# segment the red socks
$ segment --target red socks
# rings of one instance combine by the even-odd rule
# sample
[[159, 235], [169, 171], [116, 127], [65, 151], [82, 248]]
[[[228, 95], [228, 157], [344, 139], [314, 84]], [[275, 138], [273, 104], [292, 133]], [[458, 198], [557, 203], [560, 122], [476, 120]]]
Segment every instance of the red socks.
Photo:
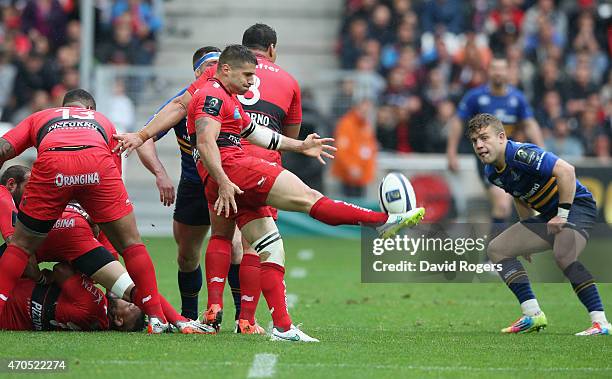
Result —
[[160, 302], [165, 316], [169, 322], [175, 325], [176, 325], [176, 322], [181, 321], [187, 321], [189, 320], [185, 317], [179, 314], [165, 298], [160, 294]]
[[283, 267], [277, 264], [268, 262], [261, 263], [261, 289], [266, 300], [272, 316], [274, 326], [283, 330], [284, 331], [289, 329], [292, 323], [291, 319], [288, 313], [286, 301], [286, 289], [284, 281], [284, 275], [285, 271]]
[[221, 236], [213, 235], [210, 239], [206, 250], [205, 261], [206, 281], [208, 292], [208, 309], [213, 304], [218, 304], [223, 308], [223, 292], [231, 261], [231, 254], [232, 244], [231, 240]]
[[0, 314], [1, 314], [12, 291], [19, 278], [20, 278], [28, 263], [29, 258], [29, 254], [18, 246], [9, 244], [3, 255], [0, 258]]
[[133, 280], [138, 290], [139, 295], [132, 299], [135, 304], [141, 304], [141, 307], [148, 316], [154, 316], [158, 318], [163, 322], [167, 322], [160, 304], [160, 300], [157, 286], [154, 267], [150, 257], [143, 243], [139, 243], [130, 246], [124, 250], [122, 254], [126, 268], [130, 276]]
[[255, 322], [255, 314], [261, 291], [261, 268], [259, 256], [254, 254], [244, 254], [242, 260], [239, 273], [241, 297], [240, 315], [238, 319], [245, 319], [249, 321], [252, 326]]
[[361, 223], [366, 224], [381, 224], [386, 222], [388, 218], [387, 214], [383, 212], [378, 212], [356, 206], [356, 205], [336, 200], [332, 200], [326, 197], [322, 197], [313, 205], [309, 213], [313, 218], [329, 225], [357, 225]]

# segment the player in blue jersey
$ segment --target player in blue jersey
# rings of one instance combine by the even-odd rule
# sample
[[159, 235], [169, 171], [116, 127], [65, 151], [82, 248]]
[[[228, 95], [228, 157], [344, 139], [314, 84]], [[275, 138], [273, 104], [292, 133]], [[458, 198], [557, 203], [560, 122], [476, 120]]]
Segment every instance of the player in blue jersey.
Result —
[[514, 224], [491, 241], [486, 252], [492, 262], [501, 266], [500, 276], [519, 300], [523, 315], [509, 327], [502, 329], [503, 333], [516, 333], [537, 331], [547, 326], [547, 321], [534, 295], [526, 271], [516, 257], [523, 256], [529, 258], [530, 254], [552, 249], [555, 261], [571, 284], [576, 294], [590, 314], [592, 326], [576, 335], [610, 335], [611, 327], [605, 316], [604, 309], [593, 276], [577, 259], [586, 246], [589, 231], [596, 221], [597, 209], [591, 193], [576, 179], [574, 167], [565, 161], [533, 144], [513, 142], [507, 139], [502, 122], [492, 114], [479, 114], [469, 121], [467, 133], [476, 154], [485, 167], [485, 175], [490, 182], [512, 196], [521, 221]]
[[[202, 286], [202, 271], [200, 265], [202, 243], [210, 227], [210, 221], [207, 203], [204, 197], [204, 187], [198, 174], [192, 153], [186, 126], [186, 119], [182, 119], [173, 128], [181, 155], [181, 176], [176, 197], [176, 204], [173, 216], [173, 234], [178, 247], [178, 282], [182, 303], [182, 315], [191, 319], [197, 319], [198, 311], [198, 295]], [[160, 193], [160, 201], [166, 206], [173, 205], [175, 198], [174, 186], [158, 156], [154, 144], [154, 140], [158, 140], [165, 136], [167, 132], [162, 132], [142, 145], [137, 151], [140, 159], [145, 166], [156, 178], [156, 184]], [[210, 46], [199, 48], [193, 55], [193, 64], [194, 74], [197, 79], [209, 67], [217, 63], [220, 53], [220, 49]], [[238, 315], [240, 303], [239, 264], [231, 264], [228, 279], [237, 309]], [[184, 88], [162, 106], [158, 111], [174, 99], [181, 96], [187, 90]], [[234, 249], [242, 252], [242, 247], [238, 247]], [[239, 263], [241, 255], [237, 257]]]
[[[543, 147], [543, 139], [540, 128], [534, 118], [532, 110], [521, 91], [508, 84], [508, 64], [506, 60], [501, 58], [494, 58], [490, 64], [489, 71], [489, 83], [475, 88], [467, 92], [459, 104], [457, 115], [451, 123], [447, 145], [447, 153], [449, 169], [454, 172], [458, 170], [457, 152], [470, 153], [469, 141], [462, 139], [463, 125], [467, 123], [470, 118], [481, 113], [487, 113], [495, 115], [503, 124], [508, 137], [518, 141], [528, 140]], [[483, 166], [478, 160], [478, 165], [481, 177], [486, 188], [492, 205], [491, 213], [492, 235], [497, 235], [507, 227], [506, 222], [512, 212], [512, 203], [511, 198], [498, 188], [490, 185], [484, 176]]]

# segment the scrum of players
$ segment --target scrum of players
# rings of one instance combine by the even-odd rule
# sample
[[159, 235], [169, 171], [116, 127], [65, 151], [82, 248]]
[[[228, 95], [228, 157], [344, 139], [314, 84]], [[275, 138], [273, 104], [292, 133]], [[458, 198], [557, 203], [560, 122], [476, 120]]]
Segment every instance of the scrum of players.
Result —
[[[230, 45], [223, 52], [205, 51], [194, 62], [197, 79], [184, 93], [169, 101], [139, 133], [119, 135], [110, 121], [96, 110], [95, 99], [84, 89], [71, 90], [65, 95], [62, 107], [43, 110], [28, 117], [0, 139], [0, 165], [34, 146], [39, 154], [31, 170], [18, 166], [7, 169], [2, 213], [6, 244], [0, 259], [0, 328], [22, 330], [139, 330], [145, 325], [149, 334], [158, 334], [173, 330], [186, 334], [209, 334], [219, 330], [223, 314], [222, 293], [234, 249], [241, 255], [246, 275], [241, 268], [240, 310], [237, 314], [236, 332], [260, 335], [263, 331], [254, 318], [259, 293], [263, 293], [273, 318], [272, 340], [312, 342], [319, 341], [295, 327], [287, 310], [284, 279], [284, 247], [275, 222], [276, 208], [306, 213], [315, 219], [330, 225], [372, 224], [383, 237], [392, 236], [401, 229], [418, 224], [424, 215], [422, 207], [400, 214], [387, 214], [332, 200], [309, 187], [280, 164], [280, 151], [294, 151], [323, 161], [334, 157], [333, 139], [311, 134], [303, 140], [296, 140], [302, 118], [299, 89], [294, 79], [274, 64], [276, 57], [276, 32], [266, 25], [256, 24], [245, 32], [246, 45]], [[186, 137], [195, 169], [203, 186], [200, 191], [186, 190], [187, 195], [206, 194], [203, 204], [209, 214], [211, 234], [205, 258], [209, 306], [198, 322], [183, 298], [183, 315], [179, 314], [158, 291], [154, 266], [138, 232], [132, 206], [121, 178], [121, 152], [129, 153], [152, 137], [158, 137], [181, 122], [187, 116]], [[241, 100], [253, 105], [258, 102], [276, 123], [267, 127], [253, 123], [238, 99], [251, 89], [256, 97]], [[200, 227], [186, 252], [179, 247], [179, 258], [199, 258], [199, 248], [193, 249], [208, 230]], [[260, 81], [259, 60], [277, 68], [278, 78]], [[189, 235], [192, 219], [175, 211], [175, 221], [188, 228], [174, 230], [177, 235]], [[173, 195], [166, 184], [159, 183], [163, 203], [172, 203]], [[50, 270], [39, 270], [38, 263], [45, 261], [62, 262]], [[104, 296], [94, 282], [108, 290]], [[266, 96], [274, 102], [258, 101]], [[116, 259], [122, 255], [125, 267]], [[196, 226], [206, 225], [197, 219]]]

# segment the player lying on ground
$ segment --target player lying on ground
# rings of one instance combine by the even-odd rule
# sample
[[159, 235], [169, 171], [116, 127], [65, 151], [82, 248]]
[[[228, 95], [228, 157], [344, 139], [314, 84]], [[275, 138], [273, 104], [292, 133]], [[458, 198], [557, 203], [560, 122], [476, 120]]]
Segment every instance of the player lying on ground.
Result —
[[[490, 242], [487, 253], [492, 262], [502, 264], [500, 275], [519, 301], [523, 316], [501, 332], [514, 333], [537, 331], [547, 326], [547, 321], [534, 295], [526, 271], [516, 257], [552, 249], [555, 261], [570, 282], [576, 294], [590, 314], [592, 326], [576, 335], [591, 335], [610, 334], [610, 324], [607, 320], [594, 278], [577, 259], [586, 246], [589, 231], [595, 223], [597, 214], [596, 205], [590, 192], [576, 179], [574, 166], [533, 144], [523, 144], [508, 140], [501, 121], [489, 114], [479, 114], [470, 120], [467, 132], [476, 154], [485, 165], [485, 173], [489, 181], [512, 195], [521, 221], [511, 226]], [[540, 212], [536, 217], [534, 210]]]
[[76, 274], [67, 263], [58, 263], [53, 267], [51, 284], [38, 284], [33, 280], [23, 278], [19, 279], [12, 291], [3, 312], [0, 316], [0, 329], [4, 330], [65, 331], [75, 330], [82, 331], [91, 331], [114, 330], [129, 332], [143, 330], [145, 326], [145, 320], [144, 313], [135, 305], [112, 296], [107, 297], [94, 283], [91, 279], [82, 274]]
[[153, 265], [137, 229], [132, 206], [121, 178], [120, 161], [111, 149], [117, 144], [111, 137], [116, 132], [113, 124], [100, 113], [95, 111], [95, 101], [91, 95], [82, 89], [68, 91], [64, 98], [62, 107], [43, 110], [28, 117], [0, 139], [0, 167], [5, 161], [17, 156], [29, 147], [36, 146], [39, 153], [32, 170], [32, 176], [25, 188], [18, 215], [14, 233], [4, 254], [0, 259], [0, 315], [14, 285], [23, 272], [31, 255], [35, 254], [69, 202], [76, 199], [89, 213], [123, 257], [130, 274], [137, 284], [136, 303], [144, 309], [149, 318], [149, 333], [162, 333], [168, 326], [161, 307]]
[[[52, 280], [47, 284], [37, 283], [31, 279], [21, 278], [13, 290], [3, 313], [0, 317], [0, 329], [5, 330], [64, 331], [76, 330], [81, 331], [98, 331], [113, 330], [127, 332], [133, 332], [142, 331], [145, 326], [145, 313], [134, 304], [119, 298], [111, 292], [103, 293], [90, 278], [83, 274], [76, 273], [71, 266], [66, 263], [59, 263], [54, 266], [50, 276]], [[193, 321], [176, 321], [177, 327], [184, 334], [186, 329], [192, 331], [188, 334], [197, 333], [209, 333], [215, 330]], [[174, 313], [169, 319], [175, 316], [181, 317]]]
[[[334, 140], [311, 134], [303, 142], [289, 138], [250, 122], [235, 95], [245, 93], [253, 83], [257, 57], [247, 48], [240, 45], [230, 45], [221, 54], [215, 76], [197, 91], [189, 106], [188, 129], [198, 164], [198, 169], [206, 188], [206, 195], [211, 213], [212, 235], [207, 250], [214, 250], [227, 255], [231, 248], [231, 237], [237, 224], [246, 240], [254, 247], [261, 259], [261, 286], [273, 319], [273, 339], [288, 341], [319, 341], [310, 337], [294, 326], [287, 311], [284, 280], [284, 250], [281, 237], [271, 215], [270, 206], [280, 209], [307, 213], [313, 218], [330, 225], [342, 225], [375, 224], [383, 237], [392, 236], [403, 227], [415, 225], [423, 218], [424, 211], [421, 207], [405, 214], [394, 215], [373, 211], [340, 201], [331, 200], [304, 184], [298, 177], [274, 163], [246, 155], [240, 145], [241, 137], [247, 138], [254, 144], [272, 149], [298, 152], [318, 159], [324, 163], [323, 157], [331, 158], [334, 148], [325, 144]], [[118, 147], [131, 149], [139, 146], [145, 136], [141, 133], [136, 135], [116, 135], [117, 140], [126, 141]]]
[[[24, 276], [33, 280], [39, 285], [49, 284], [51, 278], [49, 270], [39, 270], [37, 262], [62, 262], [69, 263], [82, 273], [99, 283], [109, 291], [113, 290], [118, 297], [131, 302], [134, 294], [134, 284], [122, 265], [118, 261], [118, 255], [107, 240], [104, 245], [99, 240], [101, 234], [97, 225], [93, 224], [88, 214], [77, 203], [70, 203], [48, 234], [42, 245], [30, 259], [28, 266], [24, 272]], [[11, 166], [5, 172], [0, 179], [6, 185], [0, 185], [0, 232], [5, 240], [9, 240], [14, 232], [14, 228], [11, 221], [17, 213], [15, 203], [19, 203], [22, 188], [26, 185], [30, 176], [30, 169], [24, 166]], [[215, 331], [210, 327], [193, 322], [183, 317], [177, 317], [177, 313], [161, 295], [163, 313], [183, 334], [200, 333], [210, 333]], [[5, 251], [6, 243], [0, 247], [0, 256]]]

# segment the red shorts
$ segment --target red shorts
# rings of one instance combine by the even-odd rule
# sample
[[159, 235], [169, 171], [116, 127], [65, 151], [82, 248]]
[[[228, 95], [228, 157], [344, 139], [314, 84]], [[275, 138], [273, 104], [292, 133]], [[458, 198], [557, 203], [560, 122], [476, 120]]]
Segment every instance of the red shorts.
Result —
[[[236, 197], [238, 212], [232, 216], [235, 220], [239, 228], [253, 220], [265, 217], [273, 217], [272, 208], [266, 205], [266, 201], [269, 193], [277, 177], [284, 169], [276, 163], [272, 163], [259, 158], [253, 157], [240, 152], [233, 156], [226, 156], [223, 160], [223, 168], [226, 174], [232, 182], [238, 186], [244, 193]], [[209, 175], [205, 181], [205, 191], [211, 213], [218, 196], [218, 185]]]
[[65, 262], [69, 263], [73, 260], [93, 250], [102, 246], [102, 244], [96, 240], [89, 224], [86, 219], [74, 213], [65, 212], [58, 220], [47, 236], [43, 244], [36, 252], [36, 257], [38, 262]]
[[74, 200], [78, 201], [89, 214], [95, 223], [103, 223], [117, 220], [131, 213], [133, 208], [118, 169], [110, 152], [101, 148], [94, 147], [76, 151], [46, 151], [41, 153], [32, 166], [31, 178], [26, 186], [20, 207], [20, 211], [35, 222], [37, 221], [46, 228], [50, 227], [61, 215], [69, 201]]
[[[255, 145], [249, 144], [243, 145], [243, 150], [247, 155], [263, 159], [267, 161], [277, 163], [282, 168], [282, 163], [281, 156], [280, 152], [263, 148]], [[272, 215], [273, 219], [276, 221], [278, 218], [278, 209], [268, 206]]]

